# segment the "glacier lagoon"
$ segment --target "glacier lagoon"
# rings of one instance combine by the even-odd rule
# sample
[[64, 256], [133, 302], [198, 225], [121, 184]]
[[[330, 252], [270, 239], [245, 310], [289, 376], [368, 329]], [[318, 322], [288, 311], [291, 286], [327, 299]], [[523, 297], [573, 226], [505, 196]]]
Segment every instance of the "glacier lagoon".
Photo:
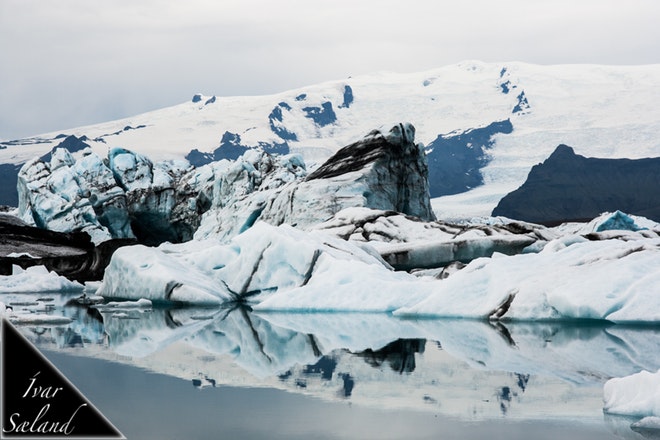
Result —
[[[172, 244], [124, 246], [114, 253], [101, 281], [84, 286], [37, 266], [24, 270], [15, 265], [0, 287], [0, 310], [54, 359], [58, 358], [73, 381], [102, 401], [100, 408], [130, 438], [162, 438], [163, 432], [176, 438], [238, 437], [269, 438], [427, 438], [445, 434], [454, 438], [479, 438], [496, 433], [503, 438], [592, 438], [638, 438], [658, 421], [641, 418], [659, 413], [652, 402], [632, 419], [605, 415], [603, 393], [611, 378], [629, 378], [633, 392], [644, 382], [659, 380], [634, 375], [658, 370], [657, 288], [660, 238], [659, 224], [619, 212], [605, 213], [588, 224], [565, 224], [553, 229], [501, 219], [474, 219], [458, 225], [432, 219], [431, 206], [427, 196], [423, 158], [412, 141], [413, 126], [401, 123], [385, 134], [377, 130], [302, 180], [304, 171], [292, 157], [282, 162], [257, 153], [219, 173], [213, 186], [214, 209], [203, 214], [194, 240]], [[625, 381], [608, 388], [608, 408], [633, 408], [615, 395]], [[369, 165], [350, 151], [363, 149], [371, 144]], [[415, 181], [401, 188], [411, 168], [418, 168]], [[6, 257], [36, 259], [20, 248]], [[396, 180], [378, 172], [397, 164]], [[265, 157], [270, 174], [253, 173]], [[34, 188], [47, 199], [53, 192], [41, 183]], [[294, 210], [293, 192], [302, 205]], [[406, 157], [391, 156], [392, 147]], [[51, 295], [49, 289], [72, 292]], [[319, 188], [333, 192], [328, 199]]]
[[595, 320], [539, 322], [495, 322], [467, 319], [405, 319], [386, 313], [318, 313], [256, 312], [245, 306], [223, 307], [169, 307], [140, 303], [83, 305], [77, 300], [81, 293], [2, 294], [7, 305], [40, 309], [39, 316], [60, 318], [17, 322], [18, 329], [34, 343], [127, 438], [384, 438], [531, 438], [645, 438], [629, 426], [637, 419], [603, 413], [603, 385], [608, 379], [659, 369], [660, 328], [653, 325], [624, 325]]

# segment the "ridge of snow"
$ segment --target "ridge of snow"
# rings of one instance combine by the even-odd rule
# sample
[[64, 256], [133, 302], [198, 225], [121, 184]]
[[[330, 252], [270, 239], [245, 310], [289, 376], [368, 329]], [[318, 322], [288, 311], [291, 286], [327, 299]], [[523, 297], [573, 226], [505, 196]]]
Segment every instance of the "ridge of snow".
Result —
[[[0, 150], [0, 163], [21, 163], [48, 151], [60, 141], [56, 136], [62, 132], [88, 137], [90, 146], [103, 157], [109, 148], [127, 148], [156, 160], [180, 159], [193, 149], [210, 152], [217, 148], [224, 132], [238, 133], [244, 145], [257, 146], [261, 142], [283, 142], [270, 128], [269, 114], [280, 104], [282, 126], [296, 135], [297, 140], [287, 140], [291, 152], [301, 154], [310, 165], [323, 160], [338, 149], [364, 136], [373, 128], [402, 120], [410, 121], [416, 128], [416, 138], [425, 145], [441, 134], [487, 125], [511, 117], [514, 133], [494, 136], [495, 144], [490, 151], [491, 161], [482, 171], [485, 184], [460, 195], [441, 198], [447, 201], [440, 209], [447, 217], [460, 211], [460, 204], [473, 206], [475, 216], [487, 214], [502, 196], [522, 183], [531, 167], [548, 156], [558, 144], [572, 145], [580, 155], [612, 158], [660, 156], [660, 109], [656, 104], [660, 98], [660, 65], [629, 66], [577, 65], [535, 65], [518, 62], [492, 63], [466, 61], [423, 72], [407, 73], [382, 72], [308, 86], [271, 95], [247, 96], [208, 97], [118, 120], [40, 135], [14, 143], [3, 143], [7, 148]], [[305, 109], [326, 109], [328, 101], [336, 117], [333, 123], [317, 124]], [[527, 102], [526, 110], [513, 113], [522, 92]], [[350, 86], [353, 101], [344, 105], [345, 86]]]

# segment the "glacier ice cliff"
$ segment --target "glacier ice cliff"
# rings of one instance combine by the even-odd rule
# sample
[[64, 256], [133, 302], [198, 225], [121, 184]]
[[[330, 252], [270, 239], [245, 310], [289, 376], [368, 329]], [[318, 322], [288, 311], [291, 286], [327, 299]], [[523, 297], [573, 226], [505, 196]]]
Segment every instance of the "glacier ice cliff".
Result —
[[26, 163], [19, 172], [17, 185], [19, 194], [18, 216], [28, 224], [57, 232], [87, 232], [96, 244], [115, 238], [136, 238], [145, 243], [156, 244], [165, 241], [179, 242], [189, 240], [199, 224], [200, 214], [210, 206], [213, 173], [210, 166], [194, 169], [184, 161], [166, 161], [155, 163], [143, 156], [124, 149], [115, 148], [109, 151], [107, 159], [103, 159], [87, 147], [76, 158], [65, 148], [56, 148], [48, 158], [36, 158]]

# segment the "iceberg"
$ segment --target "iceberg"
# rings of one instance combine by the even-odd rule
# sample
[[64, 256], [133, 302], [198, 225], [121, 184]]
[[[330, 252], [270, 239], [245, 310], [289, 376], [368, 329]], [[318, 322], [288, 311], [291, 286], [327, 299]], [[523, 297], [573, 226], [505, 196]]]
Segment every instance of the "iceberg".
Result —
[[[108, 175], [101, 170], [106, 167], [98, 160], [85, 160], [86, 165], [90, 167], [82, 176], [78, 174], [75, 160], [69, 151], [63, 148], [56, 148], [52, 154], [49, 162], [45, 162], [38, 158], [28, 162], [22, 167], [18, 175], [19, 217], [28, 224], [55, 231], [62, 232], [82, 231], [87, 232], [96, 244], [111, 239], [112, 236], [108, 228], [99, 222], [92, 199], [96, 202], [97, 208], [106, 203], [112, 206], [121, 205], [123, 194], [115, 184], [103, 185], [104, 179]], [[85, 179], [94, 177], [97, 182], [88, 184]], [[120, 232], [125, 229], [118, 225], [115, 229]], [[93, 155], [90, 149], [86, 149], [87, 155]], [[95, 188], [94, 193], [89, 191], [90, 186]]]
[[103, 282], [95, 294], [108, 298], [160, 301], [168, 301], [192, 304], [217, 305], [232, 299], [230, 292], [221, 284], [215, 282], [204, 273], [182, 263], [167, 253], [141, 245], [119, 248], [114, 254], [106, 270]]
[[660, 417], [653, 416], [649, 416], [643, 418], [635, 423], [631, 424], [631, 428], [635, 431], [642, 431], [652, 430], [657, 432], [660, 431]]
[[[475, 258], [464, 267], [453, 265], [437, 274], [433, 271], [419, 271], [415, 274], [393, 269], [383, 251], [394, 243], [366, 238], [392, 233], [410, 241], [404, 244], [421, 253], [426, 249], [421, 230], [432, 231], [452, 246], [451, 228], [438, 224], [418, 223], [398, 214], [384, 215], [374, 211], [361, 209], [342, 213], [347, 218], [354, 219], [373, 214], [372, 221], [360, 223], [362, 241], [352, 237], [356, 226], [348, 222], [330, 223], [318, 229], [305, 231], [286, 224], [275, 226], [260, 221], [227, 243], [215, 239], [195, 240], [180, 244], [164, 244], [156, 248], [137, 246], [121, 248], [113, 257], [98, 294], [108, 298], [182, 302], [190, 304], [221, 304], [231, 302], [246, 302], [259, 311], [279, 310], [312, 312], [331, 311], [390, 312], [402, 317], [452, 317], [500, 320], [555, 320], [578, 319], [604, 320], [619, 322], [660, 322], [660, 311], [657, 307], [657, 287], [660, 283], [660, 238], [652, 231], [631, 232], [625, 239], [589, 239], [584, 236], [538, 228], [518, 235], [490, 225], [474, 229], [464, 227], [462, 236], [468, 249], [478, 252], [483, 241], [499, 237], [518, 237], [543, 243], [542, 238], [559, 237], [545, 242], [540, 251], [509, 256], [495, 251], [490, 257]], [[402, 227], [416, 224], [419, 229]], [[508, 226], [514, 230], [523, 226]]]
[[269, 210], [280, 193], [289, 187], [293, 187], [307, 175], [306, 165], [300, 155], [286, 155], [279, 158], [259, 150], [248, 150], [234, 162], [222, 161], [214, 176], [212, 188], [210, 209], [202, 216], [200, 224], [194, 235], [194, 239], [214, 238], [227, 241], [249, 228], [258, 220], [264, 220], [264, 212]]
[[651, 416], [656, 418], [660, 416], [660, 369], [656, 372], [643, 371], [624, 377], [610, 379], [605, 384], [603, 388], [604, 400], [604, 411], [611, 414], [625, 415], [629, 416], [644, 417]]
[[287, 225], [273, 226], [263, 222], [258, 223], [226, 244], [210, 239], [178, 244], [164, 244], [157, 248], [149, 248], [141, 245], [124, 247], [115, 252], [97, 294], [107, 298], [134, 299], [144, 298], [154, 301], [171, 301], [192, 304], [219, 304], [224, 302], [247, 301], [262, 310], [315, 310], [390, 311], [406, 305], [412, 305], [428, 295], [435, 284], [404, 272], [395, 272], [373, 251], [368, 251], [351, 243], [321, 232], [304, 232]]
[[78, 292], [84, 290], [84, 286], [78, 282], [69, 280], [63, 276], [58, 275], [54, 272], [50, 271], [43, 266], [32, 266], [24, 270], [18, 266], [14, 265], [12, 269], [12, 275], [4, 276], [0, 275], [0, 293], [16, 293], [27, 292], [31, 293], [46, 292]]
[[379, 210], [362, 207], [342, 209], [327, 221], [313, 226], [307, 229], [324, 231], [356, 243], [367, 243], [375, 248], [386, 262], [398, 270], [406, 270], [444, 267], [456, 261], [467, 262], [480, 257], [490, 257], [496, 252], [510, 255], [519, 253], [538, 241], [545, 241], [559, 236], [543, 226], [501, 220], [500, 224], [459, 224], [438, 220], [426, 221], [399, 212]]
[[590, 241], [583, 237], [570, 235], [549, 242], [540, 253], [509, 256], [495, 255], [491, 258], [479, 258], [437, 285], [433, 294], [416, 305], [394, 311], [398, 316], [432, 316], [532, 320], [555, 319], [599, 319], [617, 322], [631, 322], [635, 321], [660, 322], [660, 308], [656, 307], [660, 282], [660, 238], [627, 241], [614, 239], [598, 241]]
[[88, 233], [96, 245], [114, 238], [137, 238], [143, 243], [156, 244], [166, 241], [182, 241], [189, 240], [199, 225], [200, 215], [207, 210], [210, 204], [215, 169], [225, 164], [213, 164], [194, 170], [187, 161], [163, 161], [154, 163], [146, 157], [125, 149], [115, 148], [109, 151], [107, 160], [102, 159], [88, 147], [81, 151], [76, 159], [66, 148], [55, 148], [49, 160], [45, 158], [37, 158], [27, 162], [18, 173], [19, 217], [28, 224], [59, 232], [83, 231]]
[[253, 150], [247, 152], [217, 178], [214, 188], [213, 209], [205, 214], [195, 238], [200, 239], [214, 237], [226, 241], [246, 230], [258, 220], [275, 225], [288, 224], [305, 229], [330, 219], [338, 212], [347, 208], [364, 207], [381, 210], [390, 210], [427, 220], [436, 219], [430, 204], [428, 184], [428, 167], [422, 147], [414, 142], [415, 127], [408, 123], [400, 123], [388, 129], [374, 130], [362, 139], [341, 149], [309, 175], [300, 155], [283, 156], [277, 161], [269, 154]]

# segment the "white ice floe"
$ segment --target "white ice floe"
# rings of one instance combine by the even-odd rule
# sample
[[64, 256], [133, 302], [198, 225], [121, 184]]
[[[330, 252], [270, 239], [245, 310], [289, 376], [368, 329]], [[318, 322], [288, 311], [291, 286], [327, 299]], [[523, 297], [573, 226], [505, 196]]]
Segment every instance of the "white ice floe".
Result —
[[618, 322], [637, 321], [660, 322], [659, 292], [660, 280], [660, 239], [589, 241], [579, 236], [567, 236], [550, 242], [537, 254], [523, 254], [509, 257], [499, 256], [474, 260], [463, 269], [439, 283], [431, 296], [418, 304], [396, 311], [397, 315], [521, 319], [525, 320], [554, 319], [604, 319]]
[[68, 280], [68, 279], [53, 272], [49, 272], [44, 266], [36, 266], [30, 267], [24, 270], [18, 266], [14, 265], [12, 275], [4, 276], [0, 276], [0, 293], [39, 292], [74, 292], [83, 290], [84, 286], [77, 282]]
[[18, 324], [40, 324], [57, 325], [68, 324], [74, 321], [70, 318], [65, 316], [40, 313], [17, 313], [7, 316], [10, 322]]
[[137, 300], [141, 298], [158, 301], [171, 301], [200, 304], [219, 304], [224, 301], [232, 299], [230, 292], [221, 284], [216, 282], [206, 274], [189, 265], [185, 265], [173, 256], [158, 249], [139, 245], [119, 249], [114, 253], [109, 265], [106, 269], [103, 281], [96, 294], [107, 298], [132, 299]]
[[[256, 310], [347, 311], [393, 312], [402, 316], [435, 316], [525, 320], [564, 319], [602, 319], [617, 322], [660, 322], [660, 309], [657, 305], [660, 280], [660, 239], [637, 234], [618, 239], [603, 237], [593, 241], [582, 236], [569, 234], [547, 242], [540, 252], [507, 256], [496, 252], [491, 258], [478, 258], [442, 281], [426, 276], [416, 277], [405, 272], [392, 270], [374, 251], [373, 242], [344, 241], [323, 231], [306, 232], [284, 224], [278, 227], [259, 222], [226, 244], [213, 240], [200, 240], [178, 245], [165, 244], [156, 249], [137, 246], [122, 248], [113, 256], [98, 294], [108, 298], [166, 300], [197, 304], [216, 304], [238, 300], [249, 301]], [[473, 239], [478, 245], [483, 238], [476, 232]], [[466, 238], [467, 247], [473, 242]], [[542, 231], [543, 236], [552, 234]]]
[[[197, 240], [180, 245], [164, 244], [157, 248], [133, 246], [120, 249], [115, 253], [97, 294], [110, 298], [181, 302], [192, 304], [220, 304], [237, 300], [250, 302], [256, 310], [393, 312], [401, 316], [432, 316], [527, 320], [582, 319], [610, 320], [616, 322], [660, 322], [660, 308], [656, 307], [660, 280], [660, 237], [646, 226], [637, 225], [644, 219], [630, 217], [622, 213], [604, 214], [588, 226], [551, 230], [518, 224], [512, 231], [510, 225], [457, 226], [438, 222], [420, 222], [395, 213], [355, 208], [343, 211], [332, 220], [311, 231], [303, 231], [284, 224], [278, 227], [259, 222], [226, 244], [213, 239]], [[443, 281], [393, 270], [380, 256], [387, 247], [403, 244], [423, 256], [429, 245], [420, 237], [432, 237], [452, 250], [451, 260], [459, 259], [461, 252], [483, 251], [483, 241], [516, 241], [518, 236], [527, 242], [540, 241], [539, 252], [507, 256], [496, 252], [489, 258], [478, 258]], [[612, 230], [629, 234], [615, 238], [607, 235]], [[461, 237], [464, 249], [456, 244], [456, 236]], [[585, 233], [591, 240], [575, 232]]]
[[73, 321], [70, 317], [59, 315], [40, 313], [36, 308], [28, 309], [22, 308], [15, 311], [13, 306], [4, 304], [6, 303], [0, 301], [0, 318], [4, 318], [13, 323], [20, 324], [50, 324], [55, 325], [71, 323]]
[[375, 253], [371, 253], [351, 243], [323, 233], [308, 233], [286, 225], [276, 227], [260, 222], [225, 245], [213, 240], [195, 241], [179, 245], [166, 244], [158, 248], [134, 246], [119, 249], [113, 256], [98, 294], [108, 298], [165, 300], [196, 304], [217, 303], [247, 299], [261, 309], [316, 310], [388, 311], [417, 302], [429, 294], [433, 283], [419, 280], [410, 274], [392, 271]]
[[112, 301], [101, 305], [97, 305], [96, 308], [101, 309], [105, 308], [114, 309], [147, 309], [152, 307], [153, 305], [152, 301], [144, 298], [141, 298], [136, 301]]
[[605, 383], [603, 390], [604, 396], [604, 411], [613, 414], [642, 417], [653, 416], [660, 417], [660, 370], [654, 373], [648, 371], [644, 371], [624, 377], [616, 378], [611, 379]]
[[520, 253], [538, 240], [545, 241], [558, 237], [556, 233], [542, 226], [502, 219], [498, 222], [453, 223], [442, 221], [425, 221], [393, 211], [386, 211], [360, 207], [343, 209], [329, 220], [311, 227], [312, 230], [321, 230], [354, 242], [367, 243], [375, 248], [386, 261], [397, 269], [434, 268], [447, 265], [455, 261], [462, 261], [466, 262], [479, 257], [491, 256], [495, 252], [510, 254]]
[[660, 417], [653, 416], [649, 416], [644, 418], [630, 425], [635, 430], [660, 430]]

